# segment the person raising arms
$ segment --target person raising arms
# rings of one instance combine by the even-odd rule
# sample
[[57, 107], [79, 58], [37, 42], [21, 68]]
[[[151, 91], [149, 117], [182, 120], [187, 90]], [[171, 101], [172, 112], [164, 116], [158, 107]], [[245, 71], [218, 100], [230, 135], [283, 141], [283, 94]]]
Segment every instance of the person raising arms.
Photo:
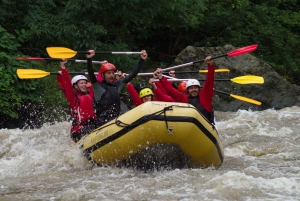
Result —
[[121, 108], [120, 105], [121, 102], [119, 93], [126, 85], [128, 83], [137, 75], [147, 57], [147, 52], [144, 50], [142, 50], [140, 56], [141, 58], [136, 66], [132, 71], [132, 72], [123, 78], [119, 79], [120, 80], [115, 81], [115, 75], [116, 67], [111, 63], [103, 63], [100, 69], [100, 72], [103, 78], [103, 82], [98, 82], [93, 70], [92, 65], [92, 58], [95, 54], [95, 50], [89, 50], [87, 56], [86, 54], [87, 60], [87, 68], [90, 79], [94, 93], [94, 108], [96, 112], [97, 118], [97, 126], [100, 126], [117, 117], [120, 113]]
[[60, 69], [59, 74], [57, 77], [57, 82], [62, 91], [66, 98], [69, 103], [69, 105], [71, 112], [72, 122], [70, 134], [71, 139], [75, 142], [78, 142], [84, 135], [88, 134], [95, 129], [95, 120], [96, 116], [92, 105], [94, 97], [94, 94], [92, 88], [87, 87], [87, 83], [88, 79], [83, 75], [79, 75], [75, 76], [71, 79], [69, 74], [65, 66], [68, 60], [64, 59], [60, 63]]
[[212, 106], [212, 101], [214, 94], [214, 76], [215, 64], [211, 58], [211, 56], [207, 56], [204, 61], [208, 66], [208, 72], [206, 77], [205, 83], [201, 91], [199, 81], [195, 79], [189, 79], [186, 83], [187, 94], [183, 94], [169, 85], [167, 79], [162, 76], [162, 71], [159, 67], [153, 74], [158, 77], [163, 86], [171, 97], [178, 102], [190, 103], [200, 111], [206, 118], [211, 124], [214, 124], [214, 112]]
[[157, 87], [155, 81], [154, 83], [154, 78], [150, 78], [149, 80], [149, 84], [152, 85], [152, 89], [147, 87], [144, 88], [140, 90], [139, 94], [131, 83], [128, 83], [126, 86], [127, 91], [131, 96], [133, 100], [134, 105], [137, 106], [141, 105], [143, 103], [150, 101], [157, 101], [174, 102], [174, 100], [169, 96], [163, 93], [160, 88]]

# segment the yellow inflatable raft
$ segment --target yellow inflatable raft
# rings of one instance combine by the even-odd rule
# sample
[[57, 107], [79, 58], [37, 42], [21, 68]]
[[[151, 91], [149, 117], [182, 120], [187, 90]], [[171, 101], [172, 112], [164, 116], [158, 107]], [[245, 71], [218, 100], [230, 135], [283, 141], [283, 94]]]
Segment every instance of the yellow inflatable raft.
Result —
[[192, 105], [183, 103], [165, 102], [160, 102], [152, 101], [143, 104], [129, 111], [95, 130], [78, 142], [85, 156], [91, 161], [99, 165], [116, 165], [120, 164], [125, 165], [129, 164], [139, 168], [143, 162], [143, 170], [149, 166], [169, 165], [176, 168], [181, 167], [195, 168], [218, 167], [222, 164], [224, 155], [222, 146], [217, 132], [214, 126], [209, 123]]

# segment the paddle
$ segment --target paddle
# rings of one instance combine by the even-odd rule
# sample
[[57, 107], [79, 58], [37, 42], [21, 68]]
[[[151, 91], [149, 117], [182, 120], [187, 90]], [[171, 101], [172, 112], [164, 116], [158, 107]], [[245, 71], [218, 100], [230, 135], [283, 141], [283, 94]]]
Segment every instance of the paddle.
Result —
[[[240, 48], [237, 49], [232, 51], [225, 54], [217, 55], [218, 56], [213, 56], [212, 59], [218, 58], [226, 56], [232, 57], [237, 56], [248, 53], [252, 52], [257, 49], [258, 45], [259, 44], [255, 44], [253, 45], [247, 46]], [[162, 71], [165, 71], [174, 69], [186, 66], [188, 66], [201, 62], [202, 62], [206, 59], [202, 59], [200, 60], [199, 60], [183, 64], [182, 64], [175, 66], [167, 68], [162, 69]]]
[[[196, 71], [174, 71], [174, 74], [178, 74], [193, 73], [206, 73], [209, 71], [207, 70], [200, 70]], [[228, 69], [215, 69], [215, 72], [230, 72], [230, 70]], [[169, 74], [167, 73], [162, 73], [167, 75]]]
[[242, 101], [250, 103], [257, 105], [261, 105], [262, 103], [258, 101], [248, 98], [241, 96], [228, 93], [222, 91], [214, 90], [214, 91], [222, 94], [225, 95], [229, 96]]
[[[86, 51], [75, 51], [71, 49], [64, 47], [48, 47], [46, 48], [47, 52], [51, 58], [71, 58], [75, 56], [77, 54], [88, 54], [88, 52]], [[97, 51], [94, 53], [99, 54], [141, 54], [141, 52], [120, 52], [102, 51]]]
[[[57, 75], [60, 73], [56, 72], [47, 72], [42, 70], [34, 69], [17, 69], [17, 74], [20, 79], [32, 79], [41, 78], [45, 77], [49, 75]], [[85, 72], [69, 72], [69, 74], [78, 75], [86, 75], [89, 73]], [[97, 74], [99, 73], [94, 73]]]
[[[200, 70], [196, 71], [179, 71], [180, 74], [181, 72], [184, 73], [206, 73], [209, 71], [207, 70]], [[228, 69], [215, 69], [215, 72], [230, 72], [230, 70]], [[152, 76], [153, 74], [153, 72], [149, 73], [140, 73], [137, 75], [142, 76]], [[168, 75], [168, 73], [163, 73], [164, 75]], [[176, 71], [175, 74], [177, 74]]]
[[[15, 56], [14, 59], [19, 60], [35, 61], [62, 61], [61, 57], [60, 59], [56, 58], [48, 58], [32, 57], [27, 57]], [[82, 63], [87, 63], [87, 60], [79, 60], [73, 59], [69, 59], [67, 60], [71, 62]], [[102, 61], [92, 61], [93, 64], [101, 64], [105, 62]]]
[[[241, 76], [230, 79], [216, 79], [213, 81], [231, 81], [235, 83], [242, 84], [263, 84], [264, 82], [264, 78], [260, 76], [248, 75], [244, 76]], [[190, 79], [175, 79], [168, 76], [165, 77], [172, 78], [167, 80], [173, 82], [182, 81], [186, 81]], [[196, 79], [199, 81], [205, 81], [205, 79]], [[156, 81], [160, 81], [157, 79], [153, 80]]]
[[[214, 89], [214, 91], [220, 93], [224, 95], [227, 95], [239, 100], [250, 103], [258, 105], [261, 105], [261, 102], [248, 98], [241, 96], [236, 95], [227, 93], [225, 92], [219, 91]], [[243, 78], [248, 77], [246, 76], [240, 76], [242, 77], [232, 78], [234, 79], [229, 79], [230, 81], [235, 80], [235, 81], [237, 80], [247, 80]], [[167, 80], [172, 81], [184, 81], [188, 79], [178, 79], [174, 78], [172, 79], [172, 78]], [[257, 77], [258, 77], [258, 81], [259, 80], [261, 80], [261, 77], [260, 79], [259, 77], [260, 76], [254, 76]], [[159, 81], [158, 79], [154, 79], [154, 81]], [[243, 84], [246, 84], [245, 81], [243, 81]], [[256, 78], [255, 78], [255, 82], [257, 81], [257, 78]], [[264, 79], [262, 77], [262, 79], [262, 80]], [[249, 76], [252, 77], [253, 77], [253, 76]], [[167, 77], [169, 77], [168, 75]], [[223, 79], [222, 80], [223, 82]], [[202, 86], [201, 87], [202, 89]]]
[[[56, 75], [59, 73], [57, 72], [47, 72], [42, 70], [34, 69], [17, 69], [17, 74], [20, 79], [32, 79], [41, 78], [50, 75]], [[74, 75], [88, 75], [88, 73], [86, 72], [69, 72], [69, 74]], [[153, 75], [153, 73], [139, 73], [136, 75], [140, 76], [144, 76]], [[223, 72], [222, 70], [225, 72], [230, 71], [227, 69], [226, 69], [217, 69], [221, 71], [219, 72]], [[201, 71], [200, 69], [201, 73], [205, 73], [208, 71], [206, 70]], [[94, 73], [97, 74], [99, 73]]]

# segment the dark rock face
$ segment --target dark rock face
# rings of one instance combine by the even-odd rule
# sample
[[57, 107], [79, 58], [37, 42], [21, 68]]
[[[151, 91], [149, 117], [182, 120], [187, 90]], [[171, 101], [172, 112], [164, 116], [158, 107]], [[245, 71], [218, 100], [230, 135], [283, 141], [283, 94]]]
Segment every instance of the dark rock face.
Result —
[[[264, 84], [239, 84], [229, 81], [215, 81], [215, 89], [224, 92], [256, 100], [262, 102], [261, 106], [256, 105], [245, 102], [220, 93], [216, 93], [213, 102], [214, 109], [218, 111], [236, 111], [239, 109], [264, 110], [269, 108], [280, 109], [285, 107], [300, 106], [300, 86], [295, 85], [290, 83], [272, 69], [272, 67], [266, 64], [261, 60], [249, 54], [246, 54], [234, 57], [222, 57], [214, 60], [218, 69], [226, 68], [230, 69], [230, 73], [215, 73], [215, 79], [231, 79], [239, 76], [250, 75], [262, 76], [264, 79]], [[175, 65], [197, 61], [204, 58], [209, 55], [214, 56], [224, 54], [236, 49], [238, 49], [230, 45], [227, 45], [222, 47], [195, 47], [189, 46], [180, 53], [175, 60], [174, 66]], [[176, 69], [178, 71], [198, 70], [207, 69], [206, 63], [200, 62], [196, 64]], [[178, 74], [176, 78], [186, 78], [205, 79], [206, 74]], [[202, 80], [201, 85], [205, 84]]]

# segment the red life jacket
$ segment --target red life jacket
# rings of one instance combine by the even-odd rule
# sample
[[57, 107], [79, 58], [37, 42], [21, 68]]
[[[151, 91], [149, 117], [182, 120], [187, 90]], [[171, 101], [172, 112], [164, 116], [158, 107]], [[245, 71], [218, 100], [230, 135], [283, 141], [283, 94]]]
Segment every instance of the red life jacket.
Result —
[[93, 103], [93, 98], [91, 94], [92, 93], [87, 94], [83, 94], [78, 91], [76, 91], [75, 94], [77, 100], [75, 105], [71, 110], [72, 115], [73, 119], [71, 131], [71, 133], [76, 132], [80, 132], [80, 128], [86, 124], [91, 120], [93, 120], [96, 116], [94, 112]]

